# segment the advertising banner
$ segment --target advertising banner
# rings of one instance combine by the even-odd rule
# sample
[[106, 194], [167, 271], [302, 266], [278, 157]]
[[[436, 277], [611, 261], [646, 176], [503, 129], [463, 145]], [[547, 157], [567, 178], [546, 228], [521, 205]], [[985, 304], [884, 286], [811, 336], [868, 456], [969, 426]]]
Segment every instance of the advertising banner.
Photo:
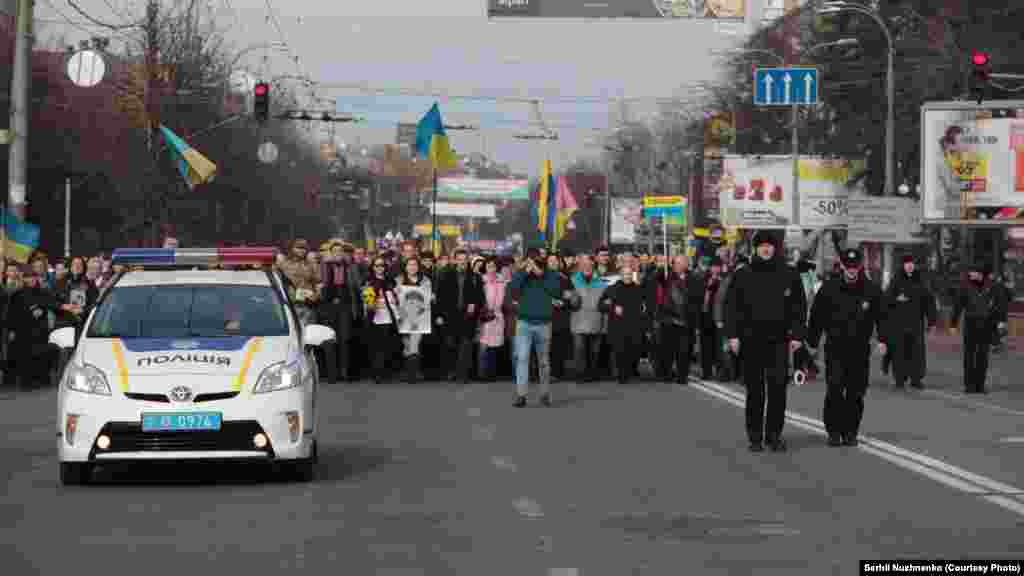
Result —
[[[441, 236], [452, 237], [460, 236], [462, 233], [462, 226], [441, 224], [437, 227]], [[432, 223], [427, 223], [425, 224], [417, 224], [414, 229], [414, 231], [417, 235], [424, 236], [430, 236], [433, 229]]]
[[462, 177], [438, 178], [438, 198], [448, 200], [530, 200], [529, 180], [481, 179]]
[[641, 199], [637, 198], [611, 198], [612, 207], [611, 220], [611, 233], [610, 238], [612, 243], [632, 243], [636, 241], [636, 229], [643, 219], [643, 215]]
[[922, 234], [921, 219], [921, 203], [910, 198], [890, 197], [855, 197], [848, 200], [848, 243], [874, 242], [905, 244], [927, 242], [927, 237]]
[[[786, 156], [726, 156], [718, 188], [722, 225], [750, 228], [772, 228], [781, 229], [794, 225], [793, 184], [793, 158]], [[808, 157], [799, 159], [800, 227], [808, 228], [843, 227], [846, 223], [848, 198], [867, 195], [862, 183], [866, 164], [864, 160], [830, 159]]]
[[590, 0], [485, 0], [488, 18], [522, 18], [526, 17], [549, 18], [608, 18], [651, 19], [690, 19], [743, 20], [746, 14], [747, 0], [604, 0], [597, 2]]
[[925, 222], [962, 221], [969, 223], [999, 221], [1018, 224], [1024, 222], [1024, 102], [1003, 102], [986, 103], [980, 106], [972, 102], [953, 102], [929, 103], [922, 107], [922, 141], [921, 182]]
[[645, 218], [650, 219], [655, 218], [664, 219], [666, 225], [674, 227], [682, 226], [686, 226], [687, 197], [682, 196], [645, 196], [643, 199], [643, 213]]
[[[438, 216], [450, 216], [480, 218], [496, 218], [496, 210], [494, 204], [459, 204], [453, 203], [439, 202], [435, 204]], [[432, 215], [434, 211], [434, 202], [427, 206]]]

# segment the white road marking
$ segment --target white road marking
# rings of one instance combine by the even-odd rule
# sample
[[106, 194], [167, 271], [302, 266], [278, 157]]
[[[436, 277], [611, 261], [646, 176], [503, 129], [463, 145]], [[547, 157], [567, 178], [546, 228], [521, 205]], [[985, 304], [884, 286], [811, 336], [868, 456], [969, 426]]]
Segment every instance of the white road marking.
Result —
[[1024, 443], [1024, 436], [1018, 436], [1014, 437], [1005, 437], [1000, 440], [1001, 443]]
[[927, 389], [922, 392], [925, 394], [944, 398], [963, 402], [969, 405], [985, 408], [998, 412], [1016, 416], [1024, 416], [1024, 411], [1007, 408], [996, 404], [971, 399], [968, 395], [945, 392], [938, 390], [933, 390]]
[[576, 568], [551, 568], [548, 573], [548, 576], [580, 576], [580, 571]]
[[475, 407], [471, 407], [467, 409], [467, 413], [469, 417], [475, 418], [480, 417], [481, 413], [480, 409]]
[[[977, 496], [1024, 517], [1024, 502], [1009, 496], [1021, 493], [1020, 489], [968, 471], [931, 457], [916, 453], [861, 434], [859, 448], [863, 451], [876, 456], [896, 465], [922, 475], [954, 489]], [[720, 385], [691, 378], [692, 387], [704, 393], [741, 408], [745, 407], [745, 400], [742, 394], [728, 389]], [[827, 434], [823, 422], [787, 410], [786, 417], [792, 426], [821, 435]]]

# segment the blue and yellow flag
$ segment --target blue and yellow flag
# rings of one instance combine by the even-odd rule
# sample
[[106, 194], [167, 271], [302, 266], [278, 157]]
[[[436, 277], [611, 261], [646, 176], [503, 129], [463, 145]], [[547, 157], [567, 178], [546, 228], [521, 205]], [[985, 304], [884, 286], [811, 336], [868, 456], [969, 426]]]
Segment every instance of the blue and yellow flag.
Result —
[[541, 239], [545, 240], [550, 237], [553, 238], [555, 229], [554, 222], [555, 212], [554, 208], [556, 184], [552, 168], [552, 164], [550, 160], [545, 160], [539, 182], [539, 191], [537, 201], [537, 219], [538, 229]]
[[15, 215], [8, 213], [3, 215], [3, 226], [0, 230], [0, 236], [6, 243], [6, 258], [22, 264], [28, 263], [30, 256], [39, 247], [40, 228], [33, 224], [19, 220]]
[[436, 101], [428, 112], [424, 115], [417, 125], [416, 140], [417, 153], [421, 157], [429, 158], [434, 169], [450, 169], [456, 167], [456, 158], [454, 152], [451, 150], [438, 105]]
[[160, 129], [167, 145], [172, 159], [191, 191], [197, 186], [212, 181], [216, 175], [217, 169], [216, 165], [193, 148], [186, 142], [175, 134], [165, 126], [161, 125]]

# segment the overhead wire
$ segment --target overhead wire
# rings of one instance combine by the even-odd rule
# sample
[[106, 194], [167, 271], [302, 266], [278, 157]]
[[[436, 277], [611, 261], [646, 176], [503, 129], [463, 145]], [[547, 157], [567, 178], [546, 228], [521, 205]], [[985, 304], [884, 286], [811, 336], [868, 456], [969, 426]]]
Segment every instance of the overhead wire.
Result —
[[452, 100], [471, 100], [516, 103], [554, 102], [579, 104], [584, 103], [594, 103], [647, 102], [676, 103], [686, 101], [688, 97], [646, 96], [616, 97], [612, 96], [540, 96], [461, 94], [435, 90], [423, 90], [400, 88], [373, 87], [365, 83], [323, 82], [317, 82], [318, 87], [325, 90], [357, 90], [369, 94], [446, 98]]
[[[284, 48], [290, 55], [295, 65], [297, 74], [308, 79], [308, 75], [301, 63], [301, 59], [288, 42], [273, 6], [271, 0], [264, 0], [267, 10], [267, 18], [277, 33]], [[309, 85], [310, 92], [309, 96], [309, 100], [311, 104], [317, 101], [316, 83], [310, 80]]]
[[141, 27], [141, 23], [121, 24], [114, 24], [97, 19], [83, 9], [73, 0], [66, 0], [67, 4], [82, 17], [94, 24], [108, 28], [112, 30], [126, 30]]
[[67, 25], [89, 35], [90, 38], [97, 36], [98, 30], [104, 30], [108, 32], [113, 32], [109, 37], [124, 40], [128, 40], [128, 33], [124, 31], [117, 32], [112, 30], [106, 24], [89, 22], [77, 22], [61, 10], [50, 0], [42, 0], [60, 19], [51, 19], [35, 17], [34, 21], [55, 24]]

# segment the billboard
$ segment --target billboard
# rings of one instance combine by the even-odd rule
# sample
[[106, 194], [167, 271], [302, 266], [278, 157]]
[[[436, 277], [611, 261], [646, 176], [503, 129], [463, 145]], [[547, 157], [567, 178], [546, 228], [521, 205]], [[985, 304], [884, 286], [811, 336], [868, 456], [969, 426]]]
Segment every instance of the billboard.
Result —
[[1024, 225], [1024, 101], [985, 102], [980, 106], [973, 102], [938, 102], [925, 104], [921, 111], [921, 182], [924, 221], [932, 223], [1001, 224]]
[[927, 242], [927, 235], [922, 233], [921, 220], [921, 206], [919, 201], [910, 198], [892, 197], [855, 197], [848, 200], [848, 242], [853, 243], [865, 242], [902, 244], [921, 243]]
[[636, 241], [636, 229], [643, 220], [642, 200], [638, 198], [611, 198], [611, 223], [610, 237], [611, 243], [632, 243]]
[[530, 200], [529, 180], [501, 179], [481, 179], [465, 177], [449, 177], [447, 178], [439, 178], [437, 182], [438, 192], [438, 198], [446, 200], [474, 201], [485, 200], [505, 201], [510, 200]]
[[[496, 212], [495, 205], [491, 204], [462, 204], [439, 202], [436, 205], [436, 211], [439, 216], [447, 216], [491, 219], [496, 217]], [[434, 214], [435, 204], [432, 203], [428, 206], [430, 214]]]
[[744, 20], [747, 10], [747, 0], [602, 0], [598, 2], [591, 0], [486, 0], [488, 18], [522, 18], [526, 17], [547, 18], [622, 18], [645, 19], [691, 19]]
[[[794, 224], [793, 159], [788, 156], [725, 156], [723, 160], [723, 172], [718, 184], [718, 190], [722, 225], [750, 228], [785, 228]], [[847, 224], [848, 198], [867, 196], [863, 178], [867, 161], [859, 160], [802, 157], [799, 161], [800, 226], [804, 228], [842, 227]]]

